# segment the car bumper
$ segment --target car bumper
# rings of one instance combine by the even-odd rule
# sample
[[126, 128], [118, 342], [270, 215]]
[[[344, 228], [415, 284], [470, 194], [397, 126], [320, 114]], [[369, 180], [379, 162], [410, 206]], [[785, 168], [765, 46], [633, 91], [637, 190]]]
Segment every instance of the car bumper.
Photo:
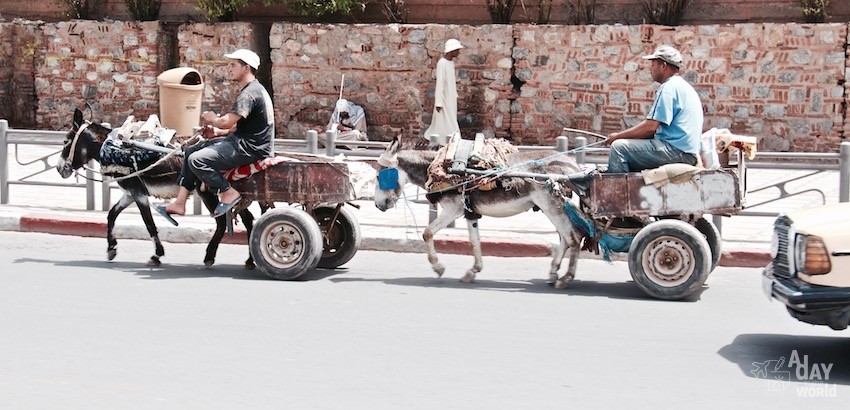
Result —
[[763, 270], [763, 289], [767, 296], [785, 304], [790, 314], [799, 320], [812, 324], [827, 325], [837, 330], [846, 328], [850, 319], [850, 288], [813, 285], [798, 278], [787, 278], [775, 276], [771, 264]]

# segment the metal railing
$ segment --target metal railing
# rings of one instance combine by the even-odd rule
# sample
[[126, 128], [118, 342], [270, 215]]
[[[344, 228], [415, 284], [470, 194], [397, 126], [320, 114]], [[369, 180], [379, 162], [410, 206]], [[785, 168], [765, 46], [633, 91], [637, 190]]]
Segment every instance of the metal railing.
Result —
[[[34, 177], [55, 171], [55, 165], [50, 163], [51, 158], [60, 154], [61, 149], [28, 161], [22, 161], [20, 153], [20, 145], [62, 146], [66, 132], [10, 129], [6, 120], [0, 120], [0, 203], [9, 204], [9, 186], [14, 185], [27, 185], [65, 187], [82, 187], [86, 189], [86, 210], [95, 210], [95, 193], [94, 172], [90, 169], [85, 170], [86, 181], [82, 183], [71, 183], [36, 181]], [[826, 171], [839, 171], [839, 202], [850, 202], [850, 142], [841, 142], [839, 153], [795, 153], [759, 152], [756, 160], [747, 161], [746, 166], [755, 169], [802, 170], [814, 171], [810, 174], [777, 182], [747, 192], [754, 193], [776, 188], [779, 193], [777, 198], [750, 205], [740, 215], [759, 216], [777, 216], [777, 212], [762, 212], [751, 209], [790, 197], [815, 192], [821, 194], [822, 202], [826, 202], [826, 195], [818, 189], [811, 188], [792, 193], [787, 185], [801, 179]], [[389, 143], [370, 141], [336, 141], [336, 133], [326, 132], [326, 146], [320, 150], [318, 143], [318, 131], [306, 131], [305, 139], [275, 139], [275, 151], [292, 151], [333, 156], [343, 154], [353, 157], [379, 157]], [[570, 139], [566, 136], [558, 136], [554, 146], [517, 146], [521, 150], [551, 149], [563, 152], [569, 151], [572, 144], [574, 151], [570, 153], [580, 165], [607, 163], [608, 148], [583, 148], [588, 145], [586, 137], [577, 137]], [[42, 169], [11, 181], [9, 171], [9, 146], [14, 146], [14, 161], [22, 167], [40, 163]], [[104, 182], [101, 187], [102, 195], [102, 210], [108, 210], [110, 206], [110, 190], [118, 187], [113, 183]], [[431, 142], [444, 144], [446, 139], [431, 135]], [[200, 213], [201, 202], [196, 199], [194, 206], [196, 215]], [[433, 208], [430, 217], [434, 218], [437, 210]], [[91, 163], [89, 168], [98, 166]], [[808, 161], [803, 163], [792, 161]]]

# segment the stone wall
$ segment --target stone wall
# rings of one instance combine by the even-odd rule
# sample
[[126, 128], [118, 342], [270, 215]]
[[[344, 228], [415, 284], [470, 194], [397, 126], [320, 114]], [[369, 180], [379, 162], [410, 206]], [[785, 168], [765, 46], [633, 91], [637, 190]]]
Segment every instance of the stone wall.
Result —
[[686, 63], [682, 74], [698, 90], [706, 110], [706, 129], [713, 127], [729, 128], [741, 133], [762, 136], [761, 147], [767, 150], [819, 151], [837, 149], [844, 122], [845, 42], [848, 33], [846, 24], [803, 25], [744, 24], [731, 26], [687, 26], [674, 28], [653, 26], [516, 26], [514, 52], [516, 76], [525, 83], [521, 88], [520, 97], [513, 102], [511, 135], [524, 143], [548, 142], [564, 126], [606, 133], [633, 125], [643, 119], [652, 101], [657, 85], [652, 83], [647, 65], [639, 56], [650, 53], [657, 43], [673, 44], [683, 52]]
[[[224, 110], [228, 110], [238, 94], [239, 90], [230, 80], [230, 75], [227, 68], [227, 60], [222, 56], [227, 52], [242, 48], [257, 50], [253, 26], [248, 23], [196, 23], [181, 25], [178, 30], [177, 39], [179, 50], [179, 65], [195, 68], [200, 72], [205, 83], [202, 109], [214, 111], [220, 113]], [[268, 66], [270, 61], [263, 59], [260, 64]]]
[[433, 72], [446, 39], [456, 36], [467, 48], [456, 61], [459, 99], [459, 122], [465, 134], [484, 132], [489, 135], [506, 136], [509, 108], [505, 103], [510, 94], [511, 27], [502, 25], [471, 26], [405, 25], [307, 25], [285, 23], [272, 26], [270, 41], [273, 70], [274, 101], [279, 131], [294, 139], [303, 136], [305, 130], [324, 126], [329, 119], [340, 90], [341, 76], [345, 75], [343, 97], [365, 107], [370, 139], [386, 140], [401, 133], [417, 135], [430, 123], [435, 83]]
[[14, 25], [10, 23], [0, 23], [0, 118], [7, 119], [11, 119], [11, 109], [12, 95], [10, 91], [13, 81], [13, 52], [14, 30]]
[[158, 22], [113, 22], [72, 21], [43, 24], [44, 45], [43, 54], [35, 62], [35, 94], [37, 98], [36, 121], [40, 128], [61, 129], [68, 128], [74, 108], [88, 102], [99, 117], [93, 120], [120, 125], [128, 115], [144, 118], [158, 112], [158, 92], [155, 79], [162, 69], [159, 59], [160, 31]]
[[10, 117], [14, 122], [14, 127], [25, 128], [34, 128], [38, 125], [34, 107], [38, 106], [35, 90], [35, 71], [36, 61], [40, 59], [45, 46], [43, 35], [42, 24], [38, 23], [27, 23], [23, 24], [15, 24], [14, 28], [12, 69], [14, 75], [9, 89], [13, 98], [9, 101]]

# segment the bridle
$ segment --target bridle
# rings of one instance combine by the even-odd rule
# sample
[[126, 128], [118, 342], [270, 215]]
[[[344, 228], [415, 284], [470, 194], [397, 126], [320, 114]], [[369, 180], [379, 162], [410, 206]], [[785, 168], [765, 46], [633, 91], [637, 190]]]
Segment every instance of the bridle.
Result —
[[75, 152], [77, 143], [83, 131], [91, 125], [91, 122], [85, 121], [78, 129], [75, 134], [72, 140], [65, 144], [66, 146], [70, 143], [70, 147], [68, 157], [66, 158], [66, 162], [73, 165], [73, 159]]

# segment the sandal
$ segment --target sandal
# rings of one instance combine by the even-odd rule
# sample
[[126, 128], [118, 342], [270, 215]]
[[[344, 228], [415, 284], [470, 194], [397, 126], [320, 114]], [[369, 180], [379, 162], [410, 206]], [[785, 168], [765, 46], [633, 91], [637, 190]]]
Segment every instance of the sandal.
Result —
[[238, 203], [242, 200], [241, 196], [235, 199], [229, 203], [219, 202], [215, 209], [213, 213], [213, 218], [217, 218], [226, 214]]
[[166, 207], [161, 205], [158, 205], [154, 207], [155, 212], [156, 211], [166, 219], [172, 224], [175, 226], [179, 225], [177, 221], [167, 212]]

